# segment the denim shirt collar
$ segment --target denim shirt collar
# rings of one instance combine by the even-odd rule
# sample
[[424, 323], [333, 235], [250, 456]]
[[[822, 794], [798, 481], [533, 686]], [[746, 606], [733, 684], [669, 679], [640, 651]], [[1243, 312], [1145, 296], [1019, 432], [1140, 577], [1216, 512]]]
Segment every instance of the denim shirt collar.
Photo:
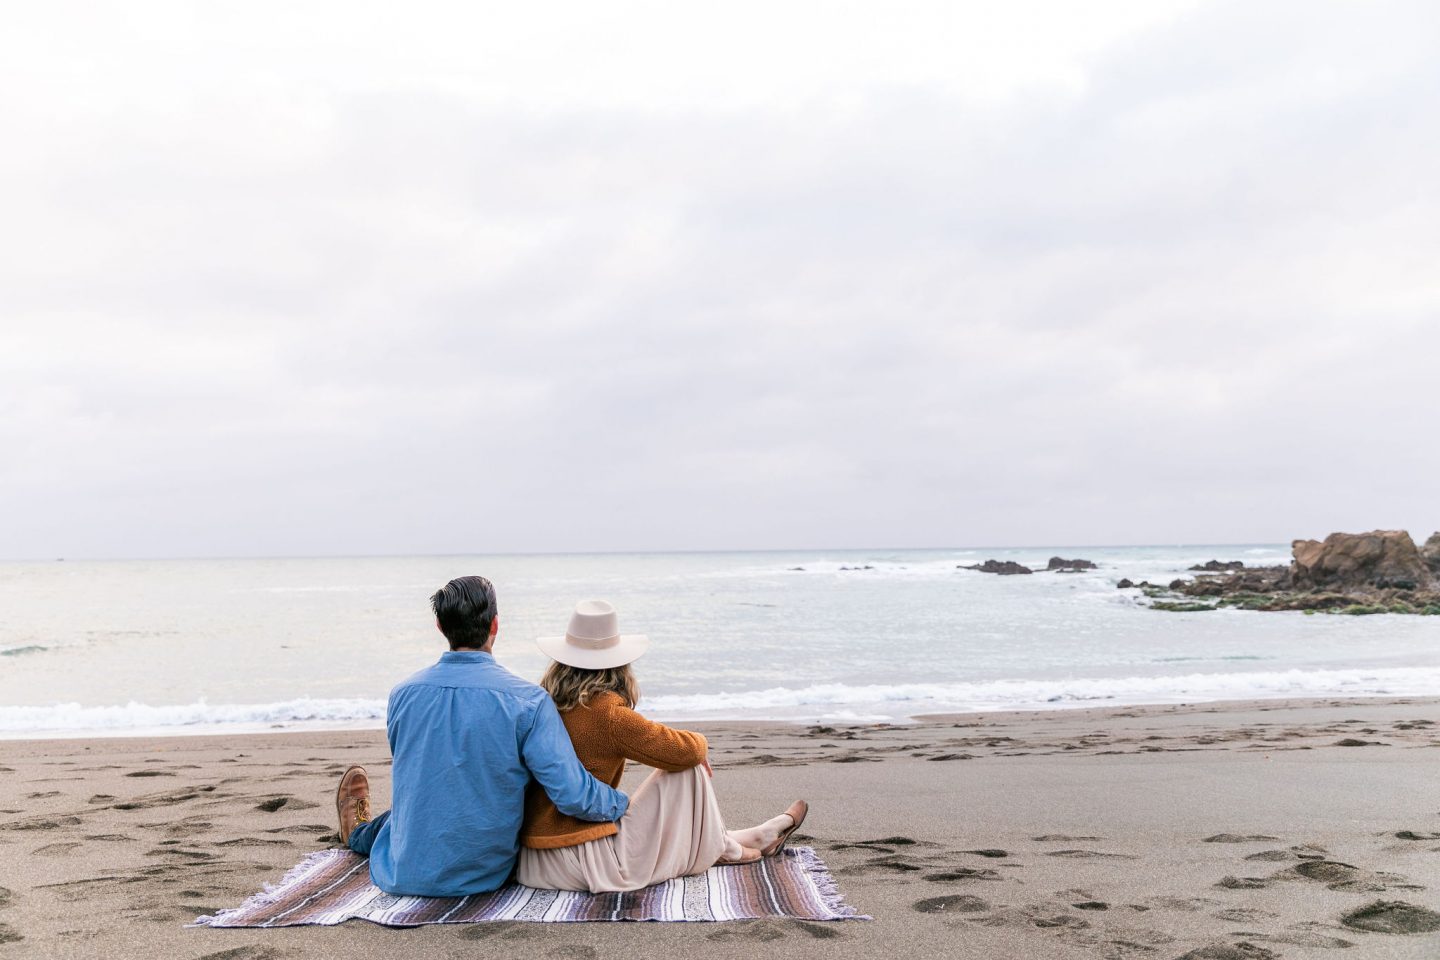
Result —
[[487, 652], [472, 650], [453, 650], [442, 653], [440, 663], [482, 663], [493, 662], [493, 655]]

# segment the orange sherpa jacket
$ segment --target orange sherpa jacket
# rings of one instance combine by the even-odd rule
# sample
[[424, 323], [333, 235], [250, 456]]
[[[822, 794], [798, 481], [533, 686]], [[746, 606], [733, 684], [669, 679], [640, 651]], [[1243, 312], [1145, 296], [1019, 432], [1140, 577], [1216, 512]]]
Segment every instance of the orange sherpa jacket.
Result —
[[[650, 721], [625, 705], [624, 700], [618, 693], [606, 692], [593, 698], [589, 704], [560, 713], [579, 759], [593, 776], [615, 788], [619, 785], [627, 759], [666, 771], [681, 771], [697, 766], [707, 758], [707, 741], [701, 734], [672, 728]], [[539, 784], [532, 781], [527, 791], [525, 817], [520, 841], [531, 849], [552, 849], [579, 845], [618, 832], [614, 822], [597, 823], [580, 820], [559, 812]]]

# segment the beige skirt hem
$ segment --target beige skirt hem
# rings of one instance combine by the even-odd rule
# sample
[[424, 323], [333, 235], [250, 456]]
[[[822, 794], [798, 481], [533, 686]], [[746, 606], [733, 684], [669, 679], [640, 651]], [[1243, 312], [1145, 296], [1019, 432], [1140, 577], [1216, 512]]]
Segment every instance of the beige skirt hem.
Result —
[[656, 771], [632, 794], [627, 812], [617, 824], [616, 834], [573, 846], [548, 849], [521, 848], [516, 879], [524, 885], [539, 888], [601, 893], [633, 890], [678, 877], [703, 873], [725, 853], [726, 833], [710, 775], [701, 766], [678, 772]]

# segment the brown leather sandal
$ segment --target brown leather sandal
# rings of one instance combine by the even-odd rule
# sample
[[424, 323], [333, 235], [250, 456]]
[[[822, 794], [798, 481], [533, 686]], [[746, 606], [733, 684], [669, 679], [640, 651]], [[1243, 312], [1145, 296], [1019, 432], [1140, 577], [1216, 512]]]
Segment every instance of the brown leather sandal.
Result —
[[763, 857], [773, 857], [781, 852], [789, 838], [804, 821], [808, 811], [808, 803], [803, 800], [798, 800], [784, 812], [793, 819], [792, 825], [781, 832], [775, 840], [761, 851]]
[[741, 846], [742, 853], [740, 857], [736, 859], [727, 859], [723, 858], [717, 861], [715, 865], [719, 866], [738, 865], [748, 864], [757, 862], [762, 859], [762, 851], [752, 848]]

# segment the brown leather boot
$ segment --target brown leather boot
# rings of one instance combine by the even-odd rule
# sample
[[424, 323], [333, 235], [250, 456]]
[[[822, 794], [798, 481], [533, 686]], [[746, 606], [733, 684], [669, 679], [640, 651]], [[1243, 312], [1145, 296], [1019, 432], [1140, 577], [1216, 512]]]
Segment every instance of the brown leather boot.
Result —
[[341, 779], [336, 795], [336, 803], [339, 822], [339, 836], [341, 844], [348, 844], [349, 836], [357, 825], [370, 820], [368, 777], [364, 768], [354, 764], [346, 770]]

